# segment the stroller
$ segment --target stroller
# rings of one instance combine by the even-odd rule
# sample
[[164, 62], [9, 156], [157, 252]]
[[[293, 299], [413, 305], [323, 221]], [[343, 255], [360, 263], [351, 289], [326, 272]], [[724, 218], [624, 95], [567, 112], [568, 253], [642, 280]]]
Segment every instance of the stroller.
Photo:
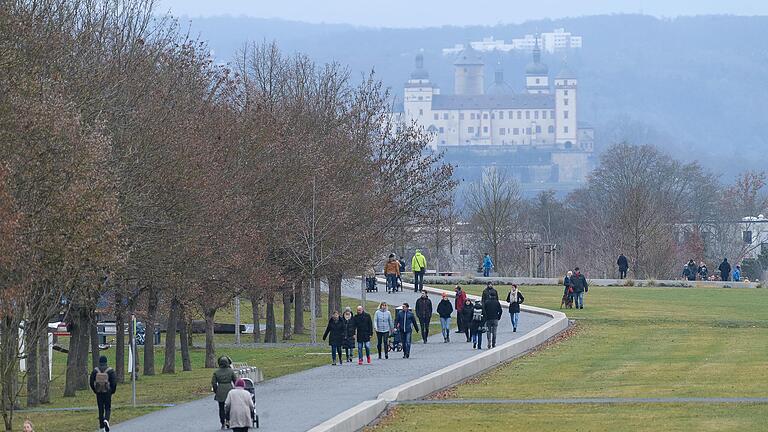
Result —
[[[255, 389], [254, 382], [249, 378], [244, 378], [245, 386], [243, 388], [251, 394], [251, 398], [255, 407]], [[252, 413], [253, 425], [255, 428], [259, 428], [259, 416], [255, 412], [255, 408]]]
[[365, 278], [366, 286], [366, 292], [378, 292], [377, 282], [375, 276], [371, 277], [370, 276]]
[[392, 337], [389, 349], [390, 352], [401, 352], [403, 349], [402, 343], [399, 331], [395, 331], [393, 337]]

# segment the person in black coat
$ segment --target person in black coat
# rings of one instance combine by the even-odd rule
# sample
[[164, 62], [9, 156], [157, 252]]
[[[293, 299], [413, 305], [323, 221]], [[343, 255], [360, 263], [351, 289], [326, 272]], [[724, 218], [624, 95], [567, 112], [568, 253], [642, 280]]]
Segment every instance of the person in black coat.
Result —
[[340, 319], [338, 311], [334, 311], [331, 318], [330, 318], [323, 336], [323, 340], [326, 340], [330, 334], [330, 338], [328, 339], [332, 354], [332, 365], [336, 365], [336, 357], [338, 353], [339, 363], [343, 363], [341, 349], [345, 336], [345, 323]]
[[426, 292], [422, 292], [422, 296], [416, 301], [415, 308], [415, 312], [421, 327], [421, 336], [424, 344], [426, 345], [429, 334], [429, 327], [433, 311], [432, 303]]
[[450, 336], [450, 325], [451, 315], [453, 312], [453, 306], [448, 298], [447, 293], [442, 293], [442, 298], [438, 305], [437, 310], [440, 320], [441, 328], [444, 339], [444, 343], [450, 342], [449, 338]]
[[488, 348], [494, 348], [496, 344], [498, 324], [502, 316], [503, 310], [501, 305], [497, 297], [490, 297], [483, 305], [483, 312], [486, 322], [488, 344]]
[[466, 298], [464, 302], [464, 305], [460, 313], [461, 315], [461, 320], [463, 324], [462, 329], [466, 337], [466, 342], [471, 342], [470, 329], [470, 325], [472, 321], [473, 315], [473, 309], [474, 309], [472, 301], [470, 299]]
[[617, 260], [617, 264], [619, 271], [619, 278], [621, 279], [625, 279], [627, 275], [627, 272], [629, 265], [627, 258], [622, 254], [621, 253]]
[[482, 291], [481, 301], [483, 305], [487, 300], [491, 298], [495, 298], [498, 300], [499, 296], [497, 291], [493, 286], [491, 282], [488, 282], [486, 288]]
[[352, 356], [355, 344], [355, 329], [351, 310], [348, 306], [340, 319], [343, 324], [343, 335], [342, 346], [344, 349], [346, 356], [347, 362], [352, 362]]
[[477, 300], [471, 308], [472, 314], [469, 322], [469, 326], [473, 348], [482, 349], [482, 341], [483, 337], [482, 335], [485, 331], [485, 317], [482, 302]]
[[96, 396], [97, 402], [99, 421], [99, 428], [108, 432], [110, 427], [109, 422], [111, 414], [111, 403], [112, 395], [116, 392], [117, 384], [116, 374], [114, 370], [108, 366], [108, 360], [106, 356], [100, 356], [99, 361], [99, 366], [92, 371], [89, 378], [89, 383], [90, 387]]
[[370, 349], [370, 342], [373, 332], [373, 324], [371, 316], [366, 312], [364, 310], [362, 306], [357, 306], [357, 312], [352, 321], [356, 334], [358, 353], [358, 364], [363, 365], [363, 356], [362, 352], [365, 348], [365, 355], [368, 363], [371, 364]]
[[509, 311], [513, 327], [513, 332], [516, 332], [519, 323], [520, 305], [524, 302], [524, 298], [517, 285], [513, 284], [512, 289], [508, 294], [506, 300], [509, 305]]
[[728, 258], [724, 258], [723, 262], [721, 263], [719, 267], [720, 275], [722, 281], [729, 281], [732, 268], [727, 259]]
[[584, 305], [584, 293], [588, 291], [588, 286], [587, 281], [585, 277], [580, 271], [580, 270], [577, 266], [574, 270], [574, 274], [571, 278], [572, 285], [573, 283], [574, 293], [575, 305], [577, 309], [583, 309]]

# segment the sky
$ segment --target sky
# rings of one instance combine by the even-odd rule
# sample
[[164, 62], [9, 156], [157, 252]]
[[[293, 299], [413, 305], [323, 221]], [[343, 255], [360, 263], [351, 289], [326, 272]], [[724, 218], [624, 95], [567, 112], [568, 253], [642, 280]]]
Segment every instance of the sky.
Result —
[[158, 0], [160, 11], [170, 11], [173, 15], [190, 17], [224, 15], [241, 15], [263, 18], [277, 18], [315, 23], [342, 23], [373, 27], [426, 27], [446, 25], [491, 25], [499, 23], [516, 23], [545, 18], [555, 18], [614, 13], [640, 13], [662, 17], [674, 17], [684, 15], [724, 14], [743, 15], [768, 15], [768, 1], [764, 0], [552, 0], [521, 1], [517, 0], [298, 0]]

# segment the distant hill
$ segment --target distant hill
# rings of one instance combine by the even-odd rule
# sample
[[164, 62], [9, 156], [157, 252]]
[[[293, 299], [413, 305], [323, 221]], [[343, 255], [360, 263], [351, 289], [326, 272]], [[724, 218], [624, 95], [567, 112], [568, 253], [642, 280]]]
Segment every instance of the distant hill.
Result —
[[[427, 28], [423, 29], [379, 29], [342, 25], [310, 24], [280, 20], [239, 17], [195, 18], [191, 23], [191, 32], [210, 42], [218, 61], [228, 61], [246, 40], [277, 40], [286, 52], [303, 52], [321, 62], [335, 61], [348, 65], [354, 78], [372, 70], [399, 97], [404, 83], [413, 67], [413, 58], [420, 48], [424, 50], [426, 69], [445, 92], [450, 92], [453, 86], [451, 59], [441, 55], [442, 48], [488, 36], [509, 40], [527, 34], [562, 27], [584, 38], [584, 48], [567, 53], [568, 66], [578, 74], [580, 81], [579, 108], [581, 118], [597, 127], [598, 150], [616, 141], [647, 142], [665, 148], [677, 158], [688, 161], [696, 160], [728, 178], [746, 168], [765, 168], [768, 157], [768, 78], [767, 17], [704, 16], [663, 19], [640, 15], [607, 15], [530, 22], [514, 25]], [[529, 60], [529, 54], [487, 55], [487, 82], [491, 82], [494, 66], [499, 61], [504, 68], [506, 81], [518, 91], [522, 91], [524, 66]], [[563, 63], [563, 53], [543, 57], [553, 76]]]

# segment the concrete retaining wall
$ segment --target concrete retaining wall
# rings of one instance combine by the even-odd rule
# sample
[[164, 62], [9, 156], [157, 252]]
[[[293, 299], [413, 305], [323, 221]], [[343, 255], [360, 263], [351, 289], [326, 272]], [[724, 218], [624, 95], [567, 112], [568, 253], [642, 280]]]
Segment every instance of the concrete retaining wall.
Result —
[[[653, 286], [658, 287], [689, 287], [693, 288], [706, 287], [731, 288], [756, 288], [760, 287], [760, 283], [756, 282], [738, 282], [668, 280], [588, 279], [589, 286], [598, 286], [637, 287]], [[473, 277], [451, 276], [424, 276], [425, 283], [438, 284], [475, 284], [484, 285], [489, 282], [500, 285], [509, 285], [513, 284], [522, 285], [561, 285], [563, 279], [557, 278], [500, 277]]]
[[[521, 305], [523, 311], [547, 316], [551, 318], [548, 322], [521, 337], [429, 374], [419, 379], [412, 381], [379, 394], [377, 399], [364, 402], [311, 429], [310, 432], [351, 432], [361, 429], [376, 419], [386, 408], [389, 402], [419, 399], [444, 388], [449, 387], [525, 353], [560, 333], [568, 327], [568, 318], [561, 312], [529, 306]], [[425, 286], [423, 290], [438, 295], [446, 294], [455, 298], [455, 292]], [[413, 288], [412, 284], [404, 283], [404, 288]], [[477, 300], [479, 296], [469, 295], [470, 299]], [[504, 307], [508, 307], [507, 302], [501, 302]]]

